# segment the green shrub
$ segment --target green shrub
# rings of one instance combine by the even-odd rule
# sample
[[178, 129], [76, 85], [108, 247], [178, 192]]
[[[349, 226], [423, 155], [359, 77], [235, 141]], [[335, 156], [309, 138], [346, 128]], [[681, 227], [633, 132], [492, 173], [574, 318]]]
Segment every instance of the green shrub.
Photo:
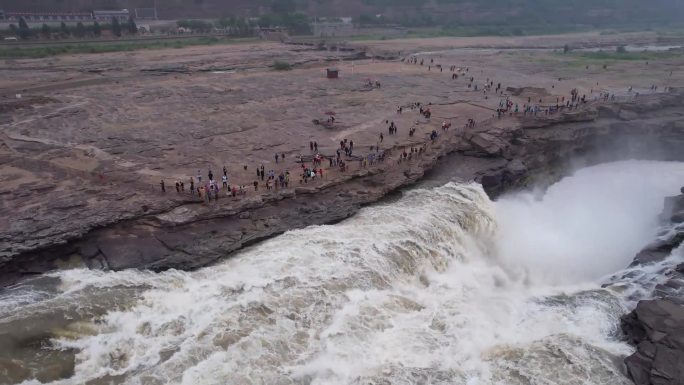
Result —
[[292, 66], [290, 63], [282, 61], [276, 60], [273, 65], [273, 67], [275, 70], [282, 71], [292, 70]]

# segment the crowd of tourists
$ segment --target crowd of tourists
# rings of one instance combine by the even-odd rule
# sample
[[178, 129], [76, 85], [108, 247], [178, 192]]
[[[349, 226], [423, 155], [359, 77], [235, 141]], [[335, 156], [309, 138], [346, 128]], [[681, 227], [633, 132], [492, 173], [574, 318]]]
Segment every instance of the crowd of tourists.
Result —
[[[512, 100], [511, 96], [505, 96], [502, 85], [487, 77], [482, 84], [478, 84], [469, 67], [458, 67], [451, 64], [448, 68], [453, 80], [458, 80], [459, 76], [466, 77], [467, 88], [482, 93], [485, 100], [492, 94], [501, 97], [495, 115], [500, 119], [506, 116], [533, 116], [554, 114], [560, 111], [576, 109], [589, 101], [586, 95], [580, 95], [577, 88], [571, 90], [569, 97], [557, 96], [554, 104], [544, 103], [542, 97], [534, 101], [530, 95], [522, 106]], [[305, 184], [324, 179], [324, 175], [336, 170], [342, 173], [349, 171], [349, 161], [359, 161], [359, 168], [364, 168], [384, 162], [391, 150], [383, 151], [380, 144], [384, 142], [384, 132], [380, 132], [378, 142], [370, 147], [370, 152], [362, 156], [356, 154], [353, 140], [343, 139], [333, 155], [322, 154], [316, 141], [309, 141], [310, 156], [298, 156], [297, 161], [300, 165], [299, 184]], [[222, 195], [236, 199], [247, 194], [246, 184], [231, 184], [227, 169], [224, 165], [220, 181], [215, 178], [211, 169], [207, 170], [206, 176], [198, 169], [196, 178], [190, 177], [187, 183], [181, 180], [175, 180], [175, 189], [178, 194], [189, 194], [207, 202], [218, 199]], [[252, 183], [255, 193], [261, 187], [269, 191], [289, 188], [291, 184], [291, 172], [285, 167], [286, 157], [284, 153], [274, 153], [275, 165], [282, 165], [282, 171], [266, 170], [263, 164], [256, 168], [256, 177]], [[435, 129], [426, 134], [426, 139], [421, 146], [402, 146], [396, 163], [406, 162], [422, 156], [430, 142], [434, 142], [440, 135]], [[397, 114], [402, 114], [408, 110], [418, 110], [419, 117], [429, 122], [432, 116], [431, 103], [425, 105], [417, 102], [397, 107]], [[593, 101], [614, 101], [616, 95], [601, 91], [595, 94], [592, 88]], [[395, 121], [385, 120], [388, 136], [398, 136], [399, 128]], [[422, 66], [426, 65], [425, 58], [412, 56], [401, 60], [407, 63]], [[430, 58], [427, 67], [430, 72], [433, 66], [443, 72], [445, 66], [434, 62], [434, 58]], [[477, 125], [473, 118], [468, 118], [463, 126], [464, 130], [473, 128]], [[446, 133], [451, 126], [451, 122], [443, 121], [441, 125], [442, 132]], [[416, 125], [412, 125], [407, 132], [409, 137], [413, 137], [417, 129]], [[167, 187], [163, 178], [160, 182], [161, 192], [166, 193]], [[368, 80], [368, 85], [379, 88], [381, 83]], [[328, 171], [324, 173], [323, 162], [328, 162]], [[657, 91], [657, 85], [651, 85], [651, 91]], [[243, 169], [247, 171], [247, 166], [243, 164]], [[632, 86], [627, 92], [632, 93]], [[334, 116], [329, 118], [334, 122]]]

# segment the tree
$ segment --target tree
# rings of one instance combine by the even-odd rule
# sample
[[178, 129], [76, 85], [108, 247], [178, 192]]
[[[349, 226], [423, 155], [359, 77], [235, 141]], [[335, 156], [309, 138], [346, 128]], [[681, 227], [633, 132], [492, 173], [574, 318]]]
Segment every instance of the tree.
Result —
[[112, 33], [116, 36], [119, 37], [121, 36], [121, 26], [117, 18], [115, 16], [113, 19], [112, 17], [111, 29]]
[[136, 34], [138, 31], [137, 26], [132, 16], [130, 16], [128, 22], [127, 29], [128, 27], [128, 33], [132, 34]]
[[47, 24], [43, 24], [41, 28], [41, 34], [43, 37], [43, 38], [47, 39], [51, 36], [51, 32], [50, 28]]
[[312, 33], [310, 26], [309, 20], [308, 16], [302, 13], [295, 13], [291, 14], [284, 18], [285, 25], [292, 34], [304, 35]]
[[31, 35], [31, 31], [28, 25], [23, 17], [20, 17], [19, 22], [18, 34], [21, 39], [28, 39]]
[[236, 22], [236, 28], [238, 37], [239, 36], [248, 36], [250, 35], [252, 30], [249, 25], [244, 18], [238, 18]]
[[74, 36], [80, 38], [81, 38], [85, 37], [86, 33], [86, 30], [82, 22], [78, 22], [74, 30]]
[[257, 22], [260, 27], [273, 27], [278, 26], [279, 22], [280, 21], [278, 17], [274, 15], [266, 14], [267, 15], [262, 15], [258, 20]]
[[224, 29], [226, 29], [230, 27], [230, 22], [228, 18], [224, 17], [218, 19], [215, 24], [218, 27]]
[[95, 21], [93, 25], [93, 32], [94, 36], [101, 36], [101, 27], [97, 21]]
[[61, 22], [60, 27], [60, 33], [66, 37], [70, 35], [70, 31], [66, 24], [63, 22]]

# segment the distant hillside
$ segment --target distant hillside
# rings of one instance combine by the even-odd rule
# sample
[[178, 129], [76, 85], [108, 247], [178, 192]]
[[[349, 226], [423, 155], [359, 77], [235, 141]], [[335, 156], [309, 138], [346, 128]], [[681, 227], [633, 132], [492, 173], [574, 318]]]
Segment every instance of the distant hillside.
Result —
[[[483, 24], [491, 25], [502, 24], [510, 25], [557, 24], [580, 24], [600, 26], [625, 25], [633, 24], [641, 26], [684, 22], [684, 1], [680, 0], [156, 0], [160, 18], [169, 19], [194, 18], [217, 18], [225, 16], [258, 16], [271, 12], [274, 5], [280, 9], [301, 11], [311, 16], [351, 16], [369, 22], [397, 23], [407, 25], [440, 25], [445, 26]], [[0, 0], [0, 7], [6, 11], [88, 11], [94, 9], [151, 8], [155, 0]], [[383, 17], [378, 19], [380, 13]]]

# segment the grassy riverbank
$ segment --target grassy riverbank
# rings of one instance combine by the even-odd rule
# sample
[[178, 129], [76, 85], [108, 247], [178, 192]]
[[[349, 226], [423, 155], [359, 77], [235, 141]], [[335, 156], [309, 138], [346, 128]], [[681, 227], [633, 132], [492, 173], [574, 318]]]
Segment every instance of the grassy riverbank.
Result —
[[133, 40], [104, 42], [76, 42], [65, 44], [51, 44], [31, 46], [18, 44], [7, 45], [0, 47], [0, 59], [7, 59], [41, 58], [66, 54], [77, 54], [100, 53], [129, 51], [171, 48], [182, 48], [192, 46], [201, 46], [227, 44], [234, 44], [244, 42], [254, 42], [256, 39], [232, 39], [213, 37], [198, 37], [196, 38], [173, 39], [143, 40], [137, 41]]

